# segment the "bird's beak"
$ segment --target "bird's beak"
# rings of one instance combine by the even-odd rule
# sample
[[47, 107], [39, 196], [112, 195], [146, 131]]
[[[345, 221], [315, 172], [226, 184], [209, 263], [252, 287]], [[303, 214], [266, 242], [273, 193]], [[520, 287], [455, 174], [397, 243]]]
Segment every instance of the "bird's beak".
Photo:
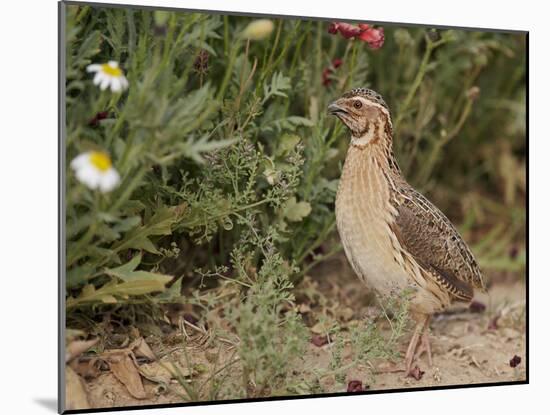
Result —
[[335, 102], [333, 102], [328, 106], [327, 110], [330, 115], [336, 115], [336, 116], [347, 113], [347, 110], [339, 105]]

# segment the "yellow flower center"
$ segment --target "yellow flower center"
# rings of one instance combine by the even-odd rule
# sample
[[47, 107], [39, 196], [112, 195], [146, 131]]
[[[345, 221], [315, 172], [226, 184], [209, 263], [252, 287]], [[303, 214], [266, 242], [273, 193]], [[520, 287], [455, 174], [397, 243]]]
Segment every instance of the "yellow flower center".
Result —
[[102, 71], [106, 74], [114, 77], [118, 77], [122, 76], [122, 71], [118, 66], [114, 66], [108, 63], [104, 64], [102, 64], [101, 67]]
[[105, 172], [111, 168], [112, 164], [110, 158], [106, 153], [95, 151], [94, 151], [90, 153], [90, 161], [94, 167], [103, 172]]

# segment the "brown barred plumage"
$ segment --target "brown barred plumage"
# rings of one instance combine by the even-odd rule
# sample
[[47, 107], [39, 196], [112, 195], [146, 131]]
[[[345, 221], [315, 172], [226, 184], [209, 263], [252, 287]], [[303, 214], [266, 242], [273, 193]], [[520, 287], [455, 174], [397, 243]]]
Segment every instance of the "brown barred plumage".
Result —
[[428, 339], [428, 322], [431, 315], [446, 308], [454, 301], [471, 301], [475, 288], [484, 289], [482, 274], [470, 250], [454, 226], [440, 210], [405, 181], [392, 151], [393, 131], [389, 109], [381, 95], [367, 88], [358, 88], [348, 92], [329, 106], [329, 112], [337, 117], [350, 129], [352, 136], [340, 182], [336, 202], [337, 226], [348, 260], [359, 277], [383, 296], [390, 295], [399, 290], [412, 289], [411, 311], [418, 322], [406, 355], [406, 367], [410, 370], [419, 339], [431, 358]]

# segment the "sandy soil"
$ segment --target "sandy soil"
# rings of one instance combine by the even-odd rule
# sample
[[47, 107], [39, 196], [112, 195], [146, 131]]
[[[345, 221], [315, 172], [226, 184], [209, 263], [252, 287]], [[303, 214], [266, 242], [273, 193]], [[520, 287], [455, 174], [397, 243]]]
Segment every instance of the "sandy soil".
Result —
[[[373, 365], [377, 373], [373, 377], [371, 368], [360, 366], [350, 369], [346, 374], [346, 385], [352, 380], [359, 380], [370, 390], [501, 382], [526, 380], [525, 354], [526, 350], [525, 333], [525, 305], [526, 295], [525, 284], [514, 279], [501, 276], [493, 276], [488, 294], [478, 294], [474, 300], [474, 306], [458, 305], [444, 313], [433, 317], [430, 325], [433, 366], [429, 366], [425, 355], [420, 357], [416, 364], [423, 373], [420, 379], [405, 376], [404, 372], [393, 372], [388, 370], [401, 366], [382, 361], [374, 361]], [[345, 284], [347, 290], [332, 289], [336, 296], [346, 296], [341, 302], [350, 299], [355, 309], [361, 303], [359, 314], [365, 315], [371, 313], [372, 303], [363, 299], [366, 290], [349, 271], [339, 273], [338, 285]], [[330, 359], [330, 348], [334, 346], [329, 344], [320, 348], [311, 345], [306, 358], [319, 365], [327, 364]], [[325, 392], [337, 392], [344, 391], [339, 384], [328, 377], [322, 385]], [[400, 350], [404, 356], [409, 338], [408, 334], [401, 339]], [[521, 363], [515, 367], [511, 367], [510, 360], [515, 356], [519, 356]], [[349, 357], [341, 363], [346, 365], [352, 352], [347, 346], [344, 355]], [[331, 286], [334, 282], [329, 278], [323, 282]]]
[[[463, 305], [433, 317], [431, 324], [433, 366], [429, 367], [425, 355], [416, 363], [423, 374], [417, 379], [407, 376], [402, 372], [373, 373], [393, 366], [383, 361], [371, 362], [372, 366], [355, 365], [339, 378], [331, 375], [313, 378], [312, 369], [327, 369], [331, 360], [333, 344], [318, 346], [310, 342], [301, 365], [296, 367], [293, 389], [299, 393], [322, 393], [345, 392], [350, 381], [361, 381], [362, 387], [371, 390], [501, 382], [526, 380], [525, 309], [525, 285], [516, 279], [494, 278], [488, 294], [475, 299], [487, 307], [483, 310], [474, 310]], [[147, 342], [164, 365], [174, 361], [180, 363], [189, 386], [193, 388], [200, 400], [225, 399], [229, 390], [213, 388], [210, 375], [223, 366], [237, 359], [235, 347], [228, 342], [209, 342], [208, 335], [188, 329], [187, 348], [183, 350], [181, 339], [173, 335], [163, 339], [146, 338]], [[104, 407], [182, 402], [182, 395], [189, 396], [170, 372], [157, 362], [140, 363], [138, 359], [145, 394], [140, 400], [128, 393], [128, 388], [108, 370], [98, 371], [83, 384], [90, 407]], [[348, 321], [362, 318], [372, 312], [373, 306], [367, 291], [349, 272], [341, 262], [336, 261], [332, 266], [316, 273], [301, 284], [309, 292], [316, 290], [329, 300], [320, 305], [302, 304], [305, 322], [313, 322], [321, 307], [343, 311]], [[223, 383], [229, 387], [241, 381], [237, 363], [227, 373]], [[347, 343], [344, 349], [342, 366], [348, 364], [353, 353]], [[404, 353], [409, 337], [407, 333], [400, 341], [400, 350]], [[510, 360], [517, 355], [522, 361], [515, 367], [511, 367]], [[307, 389], [315, 382], [317, 390]], [[163, 382], [169, 385], [168, 390], [163, 386]], [[238, 399], [245, 396], [231, 396]]]

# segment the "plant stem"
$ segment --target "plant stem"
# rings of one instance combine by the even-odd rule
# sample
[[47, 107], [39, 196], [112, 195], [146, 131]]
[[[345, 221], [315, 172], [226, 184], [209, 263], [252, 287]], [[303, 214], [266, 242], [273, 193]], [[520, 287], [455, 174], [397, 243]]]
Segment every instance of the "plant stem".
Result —
[[335, 227], [336, 223], [336, 219], [332, 217], [332, 219], [319, 234], [318, 236], [308, 249], [301, 254], [295, 261], [299, 264], [310, 254], [319, 246], [325, 241], [326, 237]]
[[269, 70], [275, 54], [276, 49], [277, 49], [281, 33], [283, 20], [281, 20], [283, 19], [279, 20], [275, 39], [268, 59], [264, 66], [261, 79], [264, 80], [267, 76], [270, 71]]
[[69, 249], [67, 251], [67, 269], [74, 264], [75, 261], [79, 259], [81, 252], [82, 248], [88, 244], [92, 239], [94, 237], [97, 226], [97, 221], [94, 221], [89, 227], [85, 234]]
[[229, 61], [227, 65], [224, 77], [220, 88], [217, 95], [216, 99], [219, 103], [223, 100], [227, 86], [231, 77], [232, 72], [240, 46], [240, 41], [237, 42], [233, 47], [230, 54]]
[[436, 163], [438, 157], [444, 146], [449, 143], [452, 139], [458, 135], [467, 118], [471, 112], [473, 100], [468, 98], [459, 119], [456, 124], [450, 132], [434, 143], [429, 155], [427, 159], [424, 163], [420, 174], [419, 175], [419, 183], [426, 183], [426, 182]]
[[426, 48], [417, 73], [410, 87], [406, 97], [400, 109], [394, 124], [394, 129], [397, 130], [409, 107], [414, 97], [426, 74], [431, 55], [436, 48], [446, 42], [446, 39], [441, 39], [435, 42], [434, 42], [426, 35], [425, 37], [427, 44]]
[[229, 51], [229, 17], [228, 15], [224, 15], [223, 19], [224, 29], [224, 35], [223, 39], [224, 43], [224, 55], [228, 57]]
[[344, 62], [346, 62], [348, 51], [349, 53], [350, 47], [352, 51], [352, 55], [350, 67], [349, 71], [345, 79], [343, 87], [343, 90], [347, 90], [351, 80], [352, 82], [354, 72], [355, 70], [357, 54], [358, 45], [357, 41], [353, 41], [355, 42], [349, 42], [345, 52], [344, 58]]

